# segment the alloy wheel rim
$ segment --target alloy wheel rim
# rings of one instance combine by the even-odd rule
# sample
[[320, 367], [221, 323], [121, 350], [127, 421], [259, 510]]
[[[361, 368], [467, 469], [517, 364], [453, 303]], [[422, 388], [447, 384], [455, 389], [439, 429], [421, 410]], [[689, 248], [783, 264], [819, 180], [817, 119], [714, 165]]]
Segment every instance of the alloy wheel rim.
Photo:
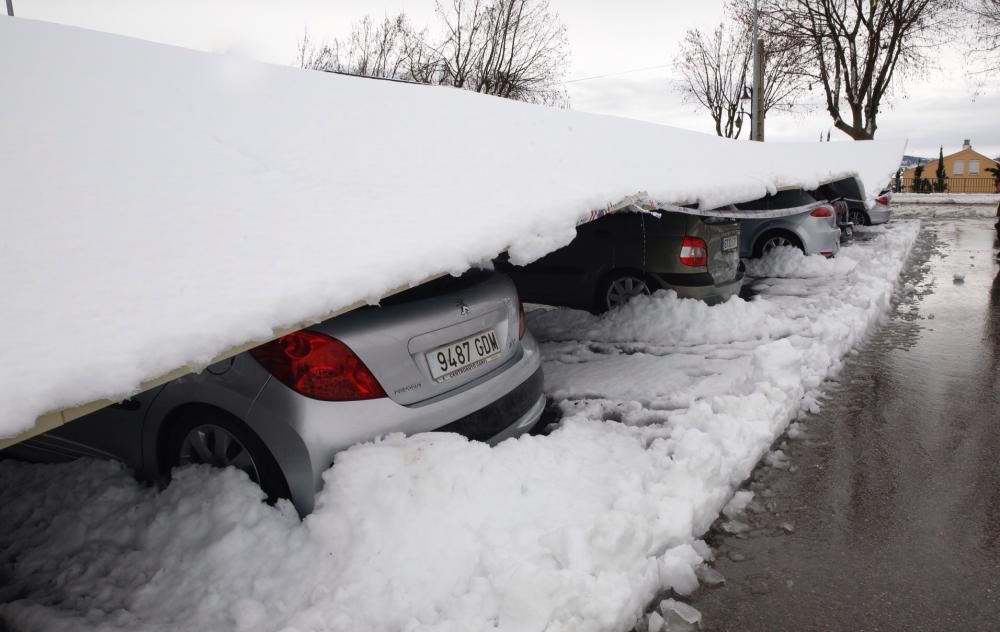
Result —
[[648, 286], [644, 280], [636, 277], [627, 276], [619, 278], [613, 281], [608, 289], [606, 296], [606, 302], [609, 309], [615, 307], [622, 305], [632, 298], [641, 294], [650, 294]]
[[209, 465], [222, 468], [234, 467], [247, 473], [252, 480], [259, 483], [259, 473], [252, 457], [244, 445], [233, 435], [222, 427], [210, 424], [194, 427], [188, 432], [181, 443], [179, 459], [181, 465], [193, 463]]
[[776, 248], [785, 246], [790, 247], [794, 247], [794, 244], [788, 239], [782, 236], [775, 236], [768, 239], [764, 246], [764, 252], [768, 253]]

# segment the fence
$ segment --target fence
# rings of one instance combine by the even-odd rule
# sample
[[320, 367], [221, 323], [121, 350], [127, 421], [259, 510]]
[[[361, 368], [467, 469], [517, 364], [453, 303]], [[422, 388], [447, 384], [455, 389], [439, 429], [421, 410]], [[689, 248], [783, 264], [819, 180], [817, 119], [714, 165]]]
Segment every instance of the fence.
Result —
[[[953, 193], [992, 193], [996, 192], [994, 177], [952, 177], [946, 179], [944, 192]], [[894, 192], [901, 192], [929, 193], [936, 192], [937, 180], [932, 177], [922, 177], [918, 183], [915, 178], [892, 178], [892, 188]]]

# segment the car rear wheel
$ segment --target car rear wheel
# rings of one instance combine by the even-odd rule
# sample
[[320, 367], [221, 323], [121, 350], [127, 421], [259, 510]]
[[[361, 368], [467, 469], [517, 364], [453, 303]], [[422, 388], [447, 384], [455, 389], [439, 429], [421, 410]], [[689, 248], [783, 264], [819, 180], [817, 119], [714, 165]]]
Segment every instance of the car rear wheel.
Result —
[[601, 287], [598, 298], [598, 312], [603, 312], [621, 306], [636, 296], [651, 294], [653, 290], [650, 285], [642, 276], [633, 273], [621, 272], [607, 277]]
[[267, 495], [268, 502], [290, 497], [287, 483], [277, 463], [266, 446], [256, 434], [241, 421], [221, 411], [207, 408], [187, 409], [168, 429], [164, 454], [169, 469], [190, 464], [203, 464], [221, 468], [234, 467], [246, 473]]
[[870, 225], [870, 221], [866, 213], [860, 210], [851, 210], [849, 214], [849, 221], [850, 221], [857, 226]]
[[756, 257], [760, 257], [779, 247], [792, 247], [804, 250], [801, 241], [791, 233], [781, 232], [767, 234], [758, 241], [755, 250]]

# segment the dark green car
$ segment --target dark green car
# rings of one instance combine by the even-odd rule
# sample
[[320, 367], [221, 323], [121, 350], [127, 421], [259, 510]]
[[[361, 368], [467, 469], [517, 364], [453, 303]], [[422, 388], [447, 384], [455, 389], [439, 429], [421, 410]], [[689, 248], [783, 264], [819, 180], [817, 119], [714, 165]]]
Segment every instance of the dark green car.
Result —
[[526, 266], [515, 266], [501, 259], [497, 264], [513, 278], [524, 301], [584, 309], [599, 313], [622, 304], [638, 294], [648, 294], [660, 289], [674, 289], [680, 297], [700, 299], [711, 303], [725, 300], [739, 292], [744, 271], [739, 256], [740, 225], [735, 219], [707, 217], [678, 213], [661, 213], [659, 217], [648, 213], [621, 212], [609, 215], [577, 227], [577, 236], [570, 244]]

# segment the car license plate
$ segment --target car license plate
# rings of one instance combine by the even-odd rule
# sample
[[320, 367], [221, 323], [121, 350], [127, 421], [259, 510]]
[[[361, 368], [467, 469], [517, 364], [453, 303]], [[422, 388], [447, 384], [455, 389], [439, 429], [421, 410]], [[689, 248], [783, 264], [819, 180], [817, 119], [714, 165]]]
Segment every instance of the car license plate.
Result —
[[495, 331], [491, 329], [437, 348], [425, 353], [432, 378], [438, 382], [447, 380], [472, 370], [484, 364], [500, 354], [500, 346]]
[[722, 249], [724, 252], [734, 250], [738, 247], [738, 235], [725, 235], [722, 240]]

